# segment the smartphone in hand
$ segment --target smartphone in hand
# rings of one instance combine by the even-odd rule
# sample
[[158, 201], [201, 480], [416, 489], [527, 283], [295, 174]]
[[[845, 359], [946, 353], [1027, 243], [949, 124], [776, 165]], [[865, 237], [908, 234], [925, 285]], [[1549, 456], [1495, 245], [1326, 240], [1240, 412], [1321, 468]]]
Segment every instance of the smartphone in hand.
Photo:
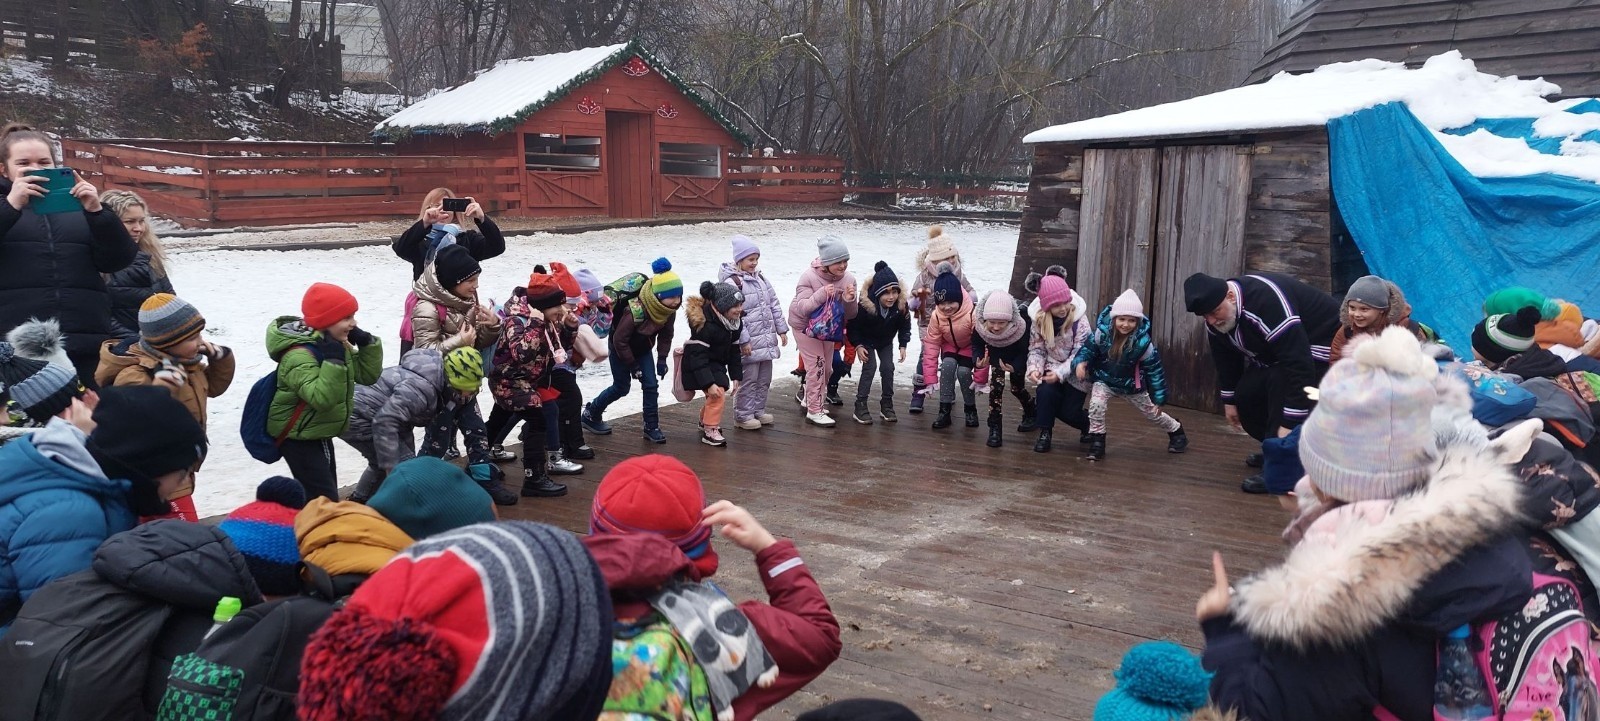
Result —
[[442, 209], [447, 212], [453, 212], [458, 213], [466, 211], [470, 204], [469, 198], [444, 198], [442, 202]]
[[51, 167], [28, 170], [26, 174], [47, 178], [46, 182], [41, 184], [47, 190], [46, 195], [33, 198], [30, 203], [30, 209], [34, 212], [42, 215], [72, 212], [82, 212], [84, 208], [81, 202], [71, 194], [78, 181], [72, 169], [65, 167]]

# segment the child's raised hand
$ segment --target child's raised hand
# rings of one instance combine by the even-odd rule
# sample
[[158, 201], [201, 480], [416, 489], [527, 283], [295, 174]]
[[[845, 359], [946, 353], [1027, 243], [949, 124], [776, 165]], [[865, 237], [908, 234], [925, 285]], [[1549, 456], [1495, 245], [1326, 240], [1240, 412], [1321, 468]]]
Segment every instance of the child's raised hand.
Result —
[[1195, 614], [1198, 621], [1202, 622], [1225, 615], [1228, 611], [1232, 596], [1232, 592], [1220, 552], [1214, 551], [1212, 559], [1213, 585], [1198, 600]]
[[754, 553], [758, 553], [775, 544], [776, 540], [753, 516], [749, 511], [726, 500], [721, 500], [704, 509], [701, 523], [709, 527], [721, 526], [720, 534], [746, 550]]

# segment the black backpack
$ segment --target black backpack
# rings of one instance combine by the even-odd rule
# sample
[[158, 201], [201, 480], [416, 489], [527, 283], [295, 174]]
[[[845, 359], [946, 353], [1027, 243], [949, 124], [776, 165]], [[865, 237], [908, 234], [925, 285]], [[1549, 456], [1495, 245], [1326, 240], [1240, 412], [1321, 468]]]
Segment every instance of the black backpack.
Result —
[[160, 721], [295, 721], [301, 660], [309, 639], [343, 603], [361, 577], [343, 576], [334, 580], [313, 564], [303, 564], [312, 580], [312, 593], [264, 603], [242, 611], [201, 643], [198, 650], [174, 660], [156, 718]]
[[166, 677], [160, 650], [195, 646], [211, 620], [121, 588], [101, 578], [94, 570], [86, 570], [54, 581], [34, 593], [0, 641], [0, 674], [6, 688], [0, 695], [0, 721], [90, 721], [147, 718], [160, 696], [159, 685], [152, 685], [152, 679]]

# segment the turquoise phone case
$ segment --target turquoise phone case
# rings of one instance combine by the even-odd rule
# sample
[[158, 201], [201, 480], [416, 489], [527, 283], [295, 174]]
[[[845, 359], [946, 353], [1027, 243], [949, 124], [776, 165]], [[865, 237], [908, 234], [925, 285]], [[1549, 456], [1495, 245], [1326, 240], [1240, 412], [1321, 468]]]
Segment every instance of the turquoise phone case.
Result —
[[56, 214], [70, 212], [82, 212], [84, 209], [80, 201], [70, 193], [77, 182], [72, 169], [64, 167], [36, 169], [28, 171], [28, 175], [34, 175], [48, 178], [48, 182], [42, 184], [49, 193], [44, 196], [33, 198], [30, 204], [30, 209], [37, 214]]

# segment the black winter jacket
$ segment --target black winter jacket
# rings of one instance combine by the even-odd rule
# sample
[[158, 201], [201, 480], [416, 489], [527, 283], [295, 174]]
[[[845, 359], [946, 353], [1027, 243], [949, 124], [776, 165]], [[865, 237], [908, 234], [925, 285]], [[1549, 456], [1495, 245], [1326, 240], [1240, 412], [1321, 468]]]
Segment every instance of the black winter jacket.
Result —
[[155, 293], [176, 293], [167, 275], [157, 275], [148, 253], [140, 249], [132, 264], [120, 271], [110, 274], [106, 280], [107, 290], [110, 295], [112, 304], [112, 336], [120, 340], [139, 338], [138, 312], [145, 300]]
[[[464, 229], [456, 236], [456, 243], [466, 248], [474, 259], [481, 261], [502, 255], [506, 249], [506, 240], [495, 222], [486, 216], [482, 221], [475, 221], [479, 230]], [[419, 220], [392, 242], [392, 250], [399, 257], [413, 264], [413, 282], [421, 276], [426, 266], [427, 235], [432, 226]]]
[[852, 344], [861, 348], [880, 349], [898, 339], [899, 347], [904, 348], [909, 345], [911, 337], [911, 318], [903, 298], [884, 313], [880, 313], [877, 302], [861, 295], [860, 310], [847, 324], [847, 337]]
[[1247, 366], [1277, 367], [1285, 370], [1283, 425], [1292, 428], [1305, 420], [1313, 406], [1303, 389], [1317, 386], [1327, 367], [1331, 341], [1340, 323], [1340, 308], [1331, 295], [1286, 275], [1271, 273], [1255, 273], [1227, 281], [1229, 288], [1239, 294], [1239, 316], [1233, 332], [1223, 334], [1207, 325], [1207, 334], [1217, 371], [1219, 390], [1224, 404], [1232, 404], [1234, 392]]
[[[121, 271], [134, 261], [138, 248], [116, 215], [110, 211], [40, 215], [26, 209], [19, 211], [0, 198], [0, 335], [33, 318], [57, 318], [66, 339], [66, 350], [86, 383], [91, 383], [101, 344], [111, 336], [111, 300], [101, 274]], [[0, 196], [10, 193], [12, 182], [0, 178]]]
[[730, 380], [742, 380], [743, 359], [738, 341], [739, 333], [738, 329], [730, 329], [713, 316], [714, 311], [704, 307], [706, 302], [699, 296], [687, 299], [685, 312], [691, 328], [690, 342], [685, 343], [682, 361], [682, 384], [686, 390], [704, 391], [713, 385], [730, 388]]

